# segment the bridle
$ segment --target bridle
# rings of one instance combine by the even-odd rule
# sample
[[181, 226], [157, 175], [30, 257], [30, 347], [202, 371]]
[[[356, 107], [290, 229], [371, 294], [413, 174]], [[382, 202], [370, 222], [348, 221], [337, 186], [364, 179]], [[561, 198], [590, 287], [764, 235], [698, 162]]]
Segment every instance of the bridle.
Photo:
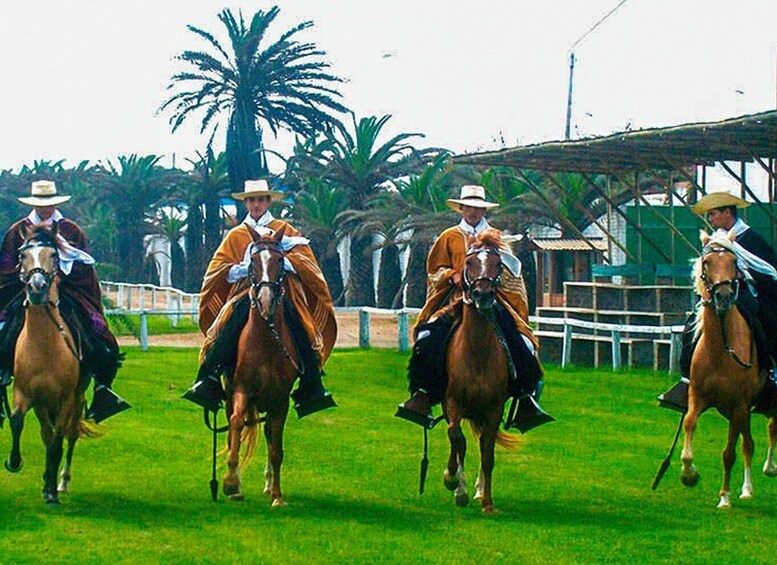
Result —
[[57, 251], [57, 247], [51, 243], [47, 243], [37, 240], [31, 240], [26, 242], [18, 249], [19, 279], [26, 287], [33, 275], [40, 274], [44, 277], [47, 287], [51, 287], [52, 283], [58, 272], [59, 264], [59, 257], [57, 252], [53, 256], [53, 264], [51, 270], [47, 270], [41, 267], [35, 267], [27, 271], [22, 268], [22, 254], [28, 250], [34, 248], [51, 248]]
[[463, 287], [465, 294], [469, 293], [474, 285], [479, 282], [482, 281], [490, 282], [496, 290], [499, 285], [503, 270], [503, 266], [501, 262], [501, 255], [497, 249], [492, 247], [484, 247], [478, 248], [470, 247], [465, 254], [467, 259], [472, 256], [484, 252], [489, 255], [494, 255], [500, 258], [500, 262], [498, 264], [498, 270], [496, 276], [483, 275], [479, 276], [474, 279], [470, 280], [467, 274], [466, 264], [463, 272], [462, 279]]
[[743, 368], [747, 369], [752, 368], [755, 351], [755, 339], [751, 333], [750, 348], [750, 362], [743, 361], [736, 352], [730, 346], [723, 319], [727, 311], [718, 307], [716, 290], [724, 286], [729, 286], [732, 291], [731, 304], [736, 304], [738, 300], [741, 281], [744, 277], [743, 273], [736, 267], [735, 277], [711, 283], [707, 275], [704, 257], [713, 253], [730, 253], [735, 256], [737, 255], [731, 249], [713, 244], [704, 247], [702, 251], [702, 262], [700, 278], [708, 295], [707, 299], [701, 301], [702, 306], [710, 306], [715, 308], [715, 311], [720, 321], [721, 332], [725, 348], [734, 361]]

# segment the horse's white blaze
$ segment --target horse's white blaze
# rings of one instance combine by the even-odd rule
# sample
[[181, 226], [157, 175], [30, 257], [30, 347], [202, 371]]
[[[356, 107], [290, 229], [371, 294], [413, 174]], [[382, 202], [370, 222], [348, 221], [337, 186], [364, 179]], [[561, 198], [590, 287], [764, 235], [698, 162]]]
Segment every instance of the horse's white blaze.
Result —
[[480, 274], [481, 273], [485, 273], [486, 271], [486, 263], [488, 256], [488, 252], [485, 250], [481, 250], [477, 255], [478, 258], [481, 264]]
[[261, 282], [271, 282], [268, 275], [268, 268], [269, 262], [271, 258], [271, 255], [269, 251], [265, 249], [262, 249], [259, 254], [261, 262], [263, 269]]
[[43, 247], [32, 247], [28, 250], [33, 261], [33, 269], [38, 268], [43, 268], [40, 256], [42, 251], [43, 251]]
[[751, 478], [751, 467], [746, 466], [744, 470], [744, 478], [740, 498], [744, 499], [748, 499], [752, 497], [753, 492], [753, 488]]
[[777, 465], [775, 462], [775, 446], [770, 446], [768, 450], [767, 458], [764, 464], [763, 471], [766, 476], [773, 477], [777, 476]]

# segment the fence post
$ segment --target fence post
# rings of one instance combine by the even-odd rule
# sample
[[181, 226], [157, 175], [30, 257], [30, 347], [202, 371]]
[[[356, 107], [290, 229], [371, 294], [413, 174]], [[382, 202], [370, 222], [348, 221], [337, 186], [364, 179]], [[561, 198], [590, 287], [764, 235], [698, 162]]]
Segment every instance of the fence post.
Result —
[[[172, 300], [171, 293], [169, 288], [165, 289], [166, 304], [165, 309], [169, 311], [172, 310]], [[168, 318], [172, 323], [174, 319], [173, 315], [169, 314], [168, 314]]]
[[359, 348], [370, 348], [370, 315], [368, 311], [361, 309], [363, 310], [359, 310]]
[[139, 309], [144, 311], [145, 307], [145, 287], [140, 287], [139, 290]]
[[124, 302], [124, 285], [118, 282], [117, 287], [118, 287], [117, 292], [117, 296], [116, 305], [119, 309], [123, 308]]
[[669, 359], [669, 373], [676, 373], [680, 372], [679, 362], [682, 349], [682, 333], [673, 331], [671, 335]]
[[568, 325], [564, 319], [564, 332], [562, 348], [562, 361], [561, 365], [563, 369], [569, 365], [570, 365], [571, 358], [572, 342], [572, 326]]
[[132, 310], [132, 301], [133, 289], [132, 285], [127, 287], [126, 298], [126, 309], [128, 310]]
[[145, 352], [148, 351], [148, 323], [146, 311], [142, 311], [140, 315], [140, 337], [141, 351]]
[[612, 366], [614, 371], [618, 371], [622, 368], [621, 349], [621, 332], [613, 329], [612, 334]]
[[151, 306], [152, 310], [157, 308], [156, 307], [157, 303], [156, 292], [156, 287], [152, 287], [151, 296], [151, 300], [152, 304]]
[[398, 322], [399, 344], [399, 351], [404, 352], [408, 351], [409, 346], [408, 331], [408, 313], [403, 311], [398, 314]]

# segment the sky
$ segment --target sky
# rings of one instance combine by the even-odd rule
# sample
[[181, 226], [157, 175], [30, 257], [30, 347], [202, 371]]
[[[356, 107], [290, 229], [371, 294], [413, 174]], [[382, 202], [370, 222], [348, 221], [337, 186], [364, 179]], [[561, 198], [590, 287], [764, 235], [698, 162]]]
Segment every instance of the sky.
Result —
[[[391, 114], [386, 135], [408, 132], [424, 133], [417, 145], [443, 147], [460, 154], [564, 138], [569, 72], [569, 49], [576, 41], [573, 92], [572, 138], [607, 134], [618, 131], [721, 119], [773, 109], [777, 101], [777, 3], [773, 0], [628, 0], [587, 36], [588, 29], [619, 4], [618, 0], [277, 0], [282, 13], [274, 26], [276, 35], [303, 20], [312, 20], [315, 26], [298, 37], [316, 42], [327, 54], [334, 73], [348, 80], [342, 87], [345, 105], [358, 117]], [[151, 153], [164, 156], [163, 164], [186, 167], [186, 160], [204, 149], [207, 139], [194, 122], [171, 134], [167, 115], [157, 112], [166, 96], [170, 76], [184, 67], [174, 57], [185, 49], [204, 49], [205, 44], [185, 27], [190, 24], [224, 37], [217, 13], [225, 6], [249, 16], [272, 3], [193, 0], [0, 0], [0, 169], [14, 169], [40, 159], [63, 160], [72, 167], [82, 160], [114, 162], [118, 155]], [[294, 136], [282, 133], [276, 140], [267, 132], [265, 146], [288, 156]], [[280, 159], [270, 158], [270, 169], [277, 173], [282, 167]], [[223, 148], [223, 134], [217, 138], [216, 149]]]

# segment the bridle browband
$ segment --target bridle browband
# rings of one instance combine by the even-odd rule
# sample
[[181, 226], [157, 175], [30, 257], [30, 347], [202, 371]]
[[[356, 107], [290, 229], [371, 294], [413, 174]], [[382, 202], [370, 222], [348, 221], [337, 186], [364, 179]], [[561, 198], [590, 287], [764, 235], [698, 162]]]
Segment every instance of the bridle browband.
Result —
[[[736, 256], [733, 250], [727, 248], [716, 244], [712, 244], [704, 247], [702, 251], [702, 265], [700, 277], [709, 296], [706, 300], [701, 301], [702, 306], [711, 306], [715, 307], [718, 317], [721, 318], [715, 300], [715, 291], [722, 286], [727, 285], [732, 288], [733, 296], [732, 302], [736, 304], [738, 300], [741, 280], [745, 277], [737, 266], [734, 278], [711, 283], [707, 278], [705, 266], [703, 259], [705, 256], [713, 253], [730, 253]], [[751, 330], [750, 347], [750, 361], [746, 362], [741, 359], [737, 352], [732, 349], [729, 343], [723, 320], [721, 319], [720, 324], [722, 336], [725, 348], [733, 360], [744, 369], [748, 369], [752, 367], [755, 353], [755, 340]]]

